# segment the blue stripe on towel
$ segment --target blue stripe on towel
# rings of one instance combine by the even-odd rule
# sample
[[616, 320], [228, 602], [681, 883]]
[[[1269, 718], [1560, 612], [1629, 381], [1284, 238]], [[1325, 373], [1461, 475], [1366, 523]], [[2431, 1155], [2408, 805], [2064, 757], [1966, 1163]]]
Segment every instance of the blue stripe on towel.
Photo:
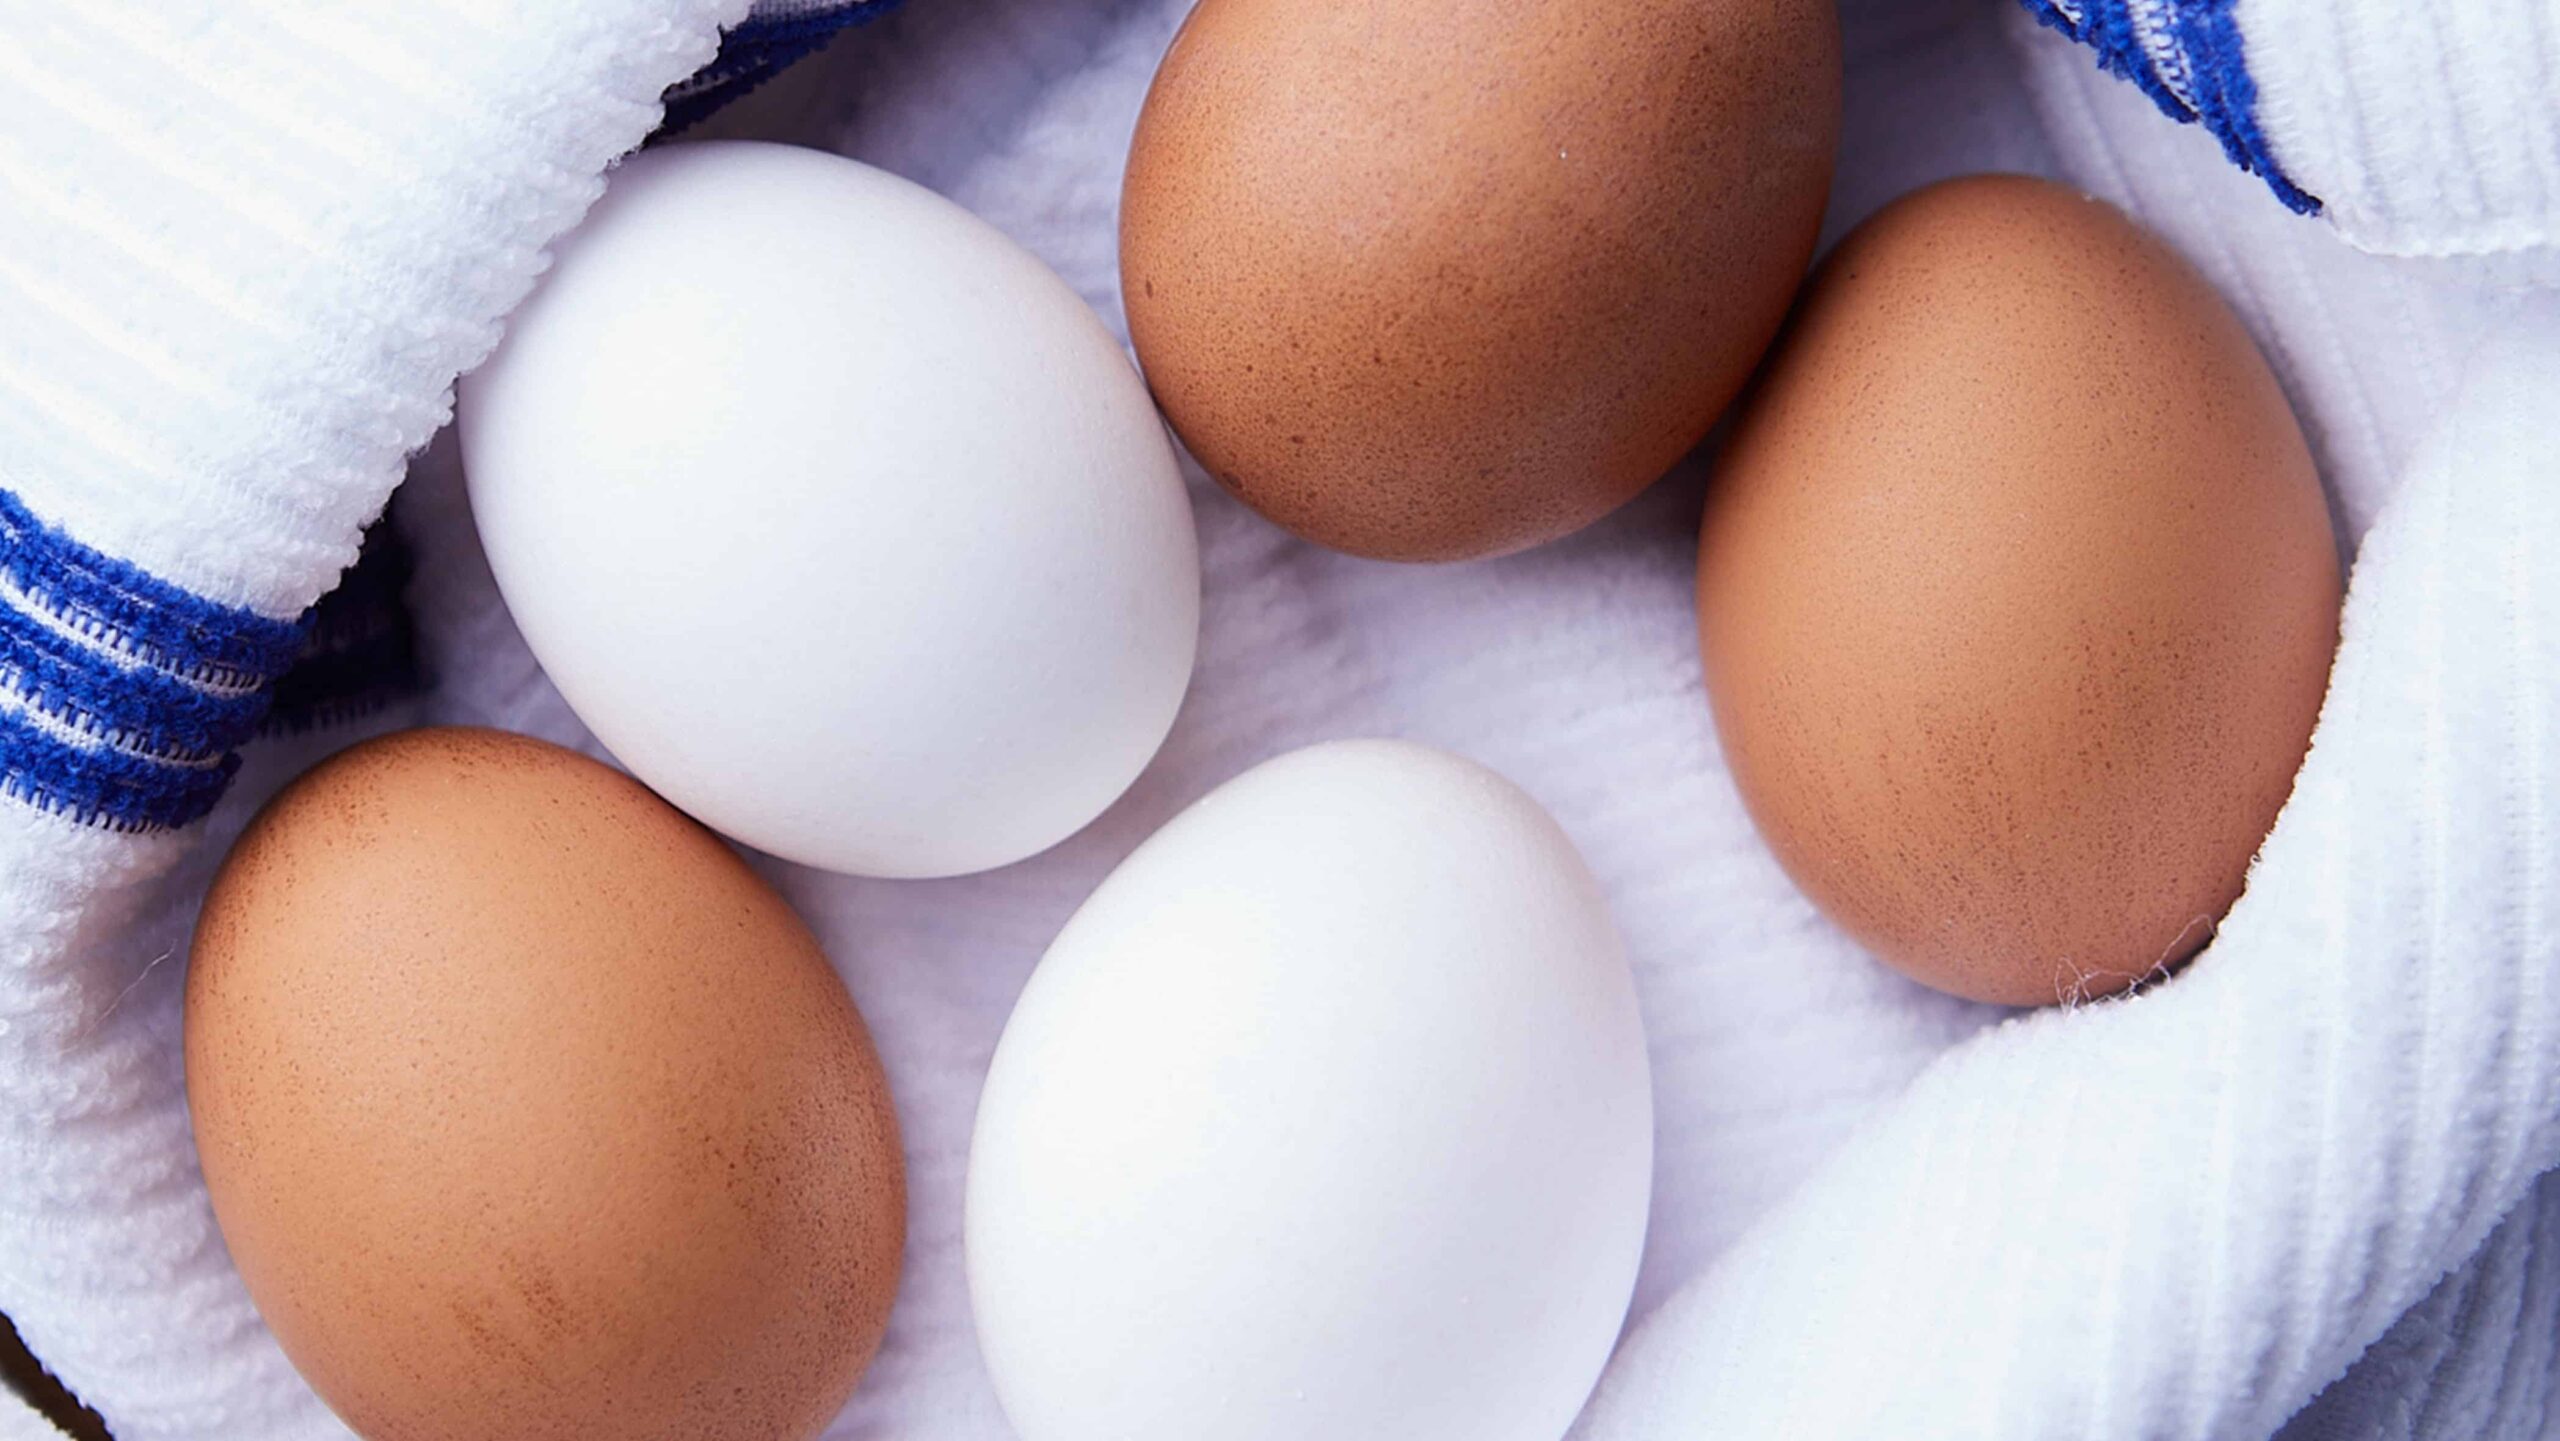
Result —
[[[348, 720], [418, 688], [422, 680], [413, 630], [401, 598], [410, 564], [396, 531], [381, 524], [340, 587], [304, 617], [284, 621], [203, 599], [42, 523], [10, 490], [0, 486], [0, 796], [101, 827], [134, 832], [184, 826], [210, 811], [238, 767], [237, 748], [261, 728], [299, 730]], [[664, 131], [681, 129], [747, 92], [849, 27], [885, 14], [900, 0], [769, 0], [727, 33], [715, 62], [667, 92]]]
[[2302, 214], [2319, 214], [2323, 202], [2295, 184], [2281, 167], [2256, 119], [2257, 90], [2245, 60], [2245, 43], [2234, 15], [2237, 0], [2021, 0], [2041, 21], [2093, 49], [2103, 69], [2131, 80], [2173, 119], [2201, 124], [2220, 141], [2231, 162], [2263, 179], [2282, 203]]
[[301, 651], [308, 622], [276, 619], [200, 597], [85, 545], [35, 517], [14, 494], [0, 487], [0, 796], [120, 831], [187, 825], [212, 807], [237, 766], [236, 749], [258, 727], [267, 709], [268, 688]]
[[846, 28], [872, 20], [894, 8], [901, 0], [800, 0], [797, 4], [758, 5], [756, 13], [724, 33], [717, 58], [694, 76], [670, 88], [664, 97], [665, 115], [659, 133], [665, 135], [681, 131], [753, 89], [818, 48]]

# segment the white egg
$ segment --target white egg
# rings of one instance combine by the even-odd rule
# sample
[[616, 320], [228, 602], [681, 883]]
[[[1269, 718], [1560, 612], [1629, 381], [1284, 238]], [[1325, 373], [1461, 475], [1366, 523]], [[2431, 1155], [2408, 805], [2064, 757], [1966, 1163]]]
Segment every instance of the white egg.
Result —
[[1600, 890], [1560, 827], [1517, 787], [1478, 765], [1414, 744], [1376, 741], [1319, 745], [1261, 765], [1205, 797], [1139, 848], [1078, 911], [1040, 963], [1002, 1035], [980, 1104], [968, 1179], [964, 1245], [978, 1335], [1001, 1402], [1024, 1441], [1558, 1441], [1583, 1403], [1618, 1335], [1635, 1278], [1649, 1205], [1652, 1134], [1649, 1074], [1634, 988]]
[[1129, 359], [1089, 308], [1037, 259], [962, 209], [913, 184], [838, 156], [785, 146], [730, 142], [667, 146], [628, 160], [460, 398], [460, 434], [474, 512], [500, 587], [532, 650], [582, 721], [644, 782], [719, 831], [790, 860], [871, 876], [938, 876], [995, 867], [1044, 849], [1085, 825], [1129, 785], [1167, 733], [1191, 672], [1199, 616], [1198, 561], [1190, 508], [1166, 434]]

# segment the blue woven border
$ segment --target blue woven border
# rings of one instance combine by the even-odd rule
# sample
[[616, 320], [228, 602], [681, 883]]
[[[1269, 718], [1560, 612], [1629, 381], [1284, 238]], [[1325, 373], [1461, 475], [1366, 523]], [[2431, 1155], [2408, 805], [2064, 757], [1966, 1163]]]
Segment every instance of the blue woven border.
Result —
[[204, 599], [82, 543], [36, 518], [16, 495], [0, 487], [0, 795], [87, 822], [129, 831], [186, 825], [212, 808], [237, 765], [235, 750], [257, 727], [267, 710], [267, 686], [301, 653], [307, 622], [281, 620]]
[[2182, 122], [2200, 123], [2217, 138], [2233, 164], [2262, 178], [2281, 202], [2301, 214], [2320, 214], [2323, 202], [2294, 183], [2278, 162], [2256, 118], [2257, 89], [2245, 61], [2245, 43], [2234, 15], [2235, 0], [2020, 0], [2042, 22], [2092, 49], [2104, 71], [2132, 80], [2165, 113]]
[[[407, 553], [391, 525], [378, 526], [348, 578], [309, 615], [284, 621], [200, 598], [43, 523], [9, 490], [0, 486], [0, 796], [111, 829], [146, 830], [184, 826], [212, 809], [238, 767], [237, 748], [259, 729], [298, 730], [364, 714], [423, 683], [414, 636], [401, 594], [410, 573]], [[848, 28], [889, 12], [900, 0], [832, 0], [787, 13], [750, 18], [727, 32], [715, 62], [667, 92], [663, 133], [682, 129], [741, 96]]]
[[0, 578], [43, 598], [48, 609], [78, 629], [119, 637], [145, 661], [169, 670], [189, 669], [208, 682], [273, 674], [290, 661], [301, 643], [301, 624], [213, 605], [121, 561], [85, 547], [40, 522], [14, 493], [0, 486]]
[[750, 18], [724, 33], [720, 51], [714, 61], [694, 76], [669, 89], [664, 98], [665, 116], [658, 134], [664, 136], [681, 131], [742, 96], [825, 44], [843, 30], [875, 19], [897, 7], [901, 0], [841, 0], [827, 5], [791, 13]]

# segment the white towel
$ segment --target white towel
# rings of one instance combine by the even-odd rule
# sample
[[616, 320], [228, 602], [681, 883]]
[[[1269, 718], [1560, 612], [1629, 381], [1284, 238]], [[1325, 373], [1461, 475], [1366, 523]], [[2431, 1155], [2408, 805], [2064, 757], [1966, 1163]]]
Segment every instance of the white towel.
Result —
[[[441, 420], [444, 389], [532, 273], [534, 249], [593, 197], [595, 171], [647, 127], [657, 88], [692, 68], [736, 3], [233, 0], [0, 0], [0, 482], [43, 518], [206, 603], [191, 615], [233, 663], [263, 664], [273, 635], [342, 565], [406, 450]], [[907, 1281], [887, 1348], [831, 1437], [1003, 1438], [970, 1337], [956, 1253], [959, 1182], [976, 1080], [1018, 980], [1081, 893], [1154, 823], [1249, 761], [1306, 740], [1383, 730], [1438, 741], [1504, 768], [1557, 811], [1608, 885], [1641, 975], [1661, 1099], [1661, 1172], [1634, 1342], [1611, 1407], [1638, 1406], [1649, 1378], [1711, 1380], [1715, 1358], [1658, 1366], [1732, 1258], [1757, 1256], [1826, 1183], [1795, 1187], [1936, 1054], [1989, 1019], [1882, 974], [1804, 906], [1756, 843], [1705, 733], [1686, 607], [1698, 478], [1691, 470], [1586, 536], [1504, 562], [1429, 571], [1373, 566], [1300, 547], [1197, 483], [1208, 585], [1202, 669], [1168, 750], [1124, 805], [1058, 852], [990, 876], [914, 886], [769, 870], [818, 930], [874, 1023], [909, 1136], [914, 1215]], [[212, 818], [181, 835], [112, 832], [0, 803], [0, 1307], [128, 1439], [337, 1435], [253, 1321], [203, 1210], [176, 1086], [176, 974], [194, 894], [247, 807], [344, 732], [261, 745]], [[2381, 508], [2502, 297], [2473, 278], [2347, 252], [2348, 206], [2301, 221], [2053, 34], [2011, 37], [1993, 0], [1851, 0], [1849, 120], [1831, 234], [1902, 188], [1985, 165], [2053, 171], [2108, 192], [2193, 255], [2251, 321], [2302, 411], [2352, 534]], [[1013, 231], [1116, 319], [1110, 232], [1121, 153], [1145, 80], [1187, 0], [918, 0], [905, 15], [783, 81], [726, 124], [834, 145], [927, 181]], [[2529, 1313], [2551, 1297], [2560, 1184], [2522, 1215], [2300, 1420], [2297, 1441], [2535, 1437], [2548, 1427], [2553, 1334]], [[421, 712], [585, 741], [495, 605], [449, 471], [431, 459], [402, 509], [418, 550], [417, 618], [441, 684]], [[2460, 220], [2423, 202], [2434, 153], [2384, 136], [2371, 213]], [[2291, 1336], [2376, 1331], [2425, 1281], [2414, 1262]], [[2307, 1365], [2280, 1391], [2196, 1401], [2236, 1424], [2289, 1408], [2322, 1379]], [[2336, 183], [2283, 128], [2273, 79], [2261, 102], [2277, 163], [2310, 190]], [[2362, 51], [2327, 82], [2350, 120], [2391, 57]], [[1944, 1388], [1993, 1385], [2009, 1351], [1950, 1352]], [[2237, 3], [2252, 68], [2288, 38]], [[185, 759], [237, 718], [217, 707], [205, 726], [157, 742]], [[1702, 1418], [1665, 1412], [1665, 1436], [1720, 1434]], [[141, 805], [112, 775], [90, 778], [102, 803]], [[2427, 1213], [2446, 1265], [2465, 1229]], [[196, 805], [202, 792], [164, 784], [154, 804]], [[2235, 1316], [2258, 1301], [2251, 1286], [2218, 1299]], [[58, 219], [107, 220], [59, 243]], [[2464, 167], [2509, 153], [2452, 148]]]
[[2376, 253], [2416, 257], [2502, 257], [2526, 273], [2560, 279], [2549, 250], [2560, 242], [2560, 14], [2548, 0], [2467, 0], [2435, 4], [2396, 0], [2024, 0], [2043, 20], [2090, 46], [2107, 69], [2132, 81], [2166, 113], [2209, 130], [2233, 162], [2260, 175], [2276, 198], [2298, 211], [2323, 215], [2354, 245]]
[[284, 0], [0, 1], [0, 492], [19, 499], [0, 511], [0, 694], [35, 725], [8, 730], [9, 800], [0, 803], [0, 1302], [66, 1383], [100, 1403], [123, 1441], [342, 1435], [258, 1326], [209, 1220], [181, 1102], [169, 939], [143, 940], [153, 912], [186, 902], [159, 877], [198, 841], [192, 822], [262, 707], [253, 691], [291, 658], [294, 618], [334, 583], [413, 452], [447, 419], [452, 378], [494, 346], [500, 319], [533, 282], [541, 248], [600, 194], [602, 170], [657, 122], [660, 91], [701, 64], [744, 0], [586, 0], [525, 6], [494, 0], [321, 4]]
[[2330, 696], [2294, 795], [2211, 949], [2171, 985], [2123, 1002], [2018, 1019], [1950, 1052], [1704, 1277], [1652, 1315], [1624, 1347], [1580, 1434], [1588, 1441], [1630, 1441], [1696, 1431], [1735, 1441], [1891, 1436], [1900, 1441], [2266, 1437], [2471, 1253], [2560, 1151], [2560, 567], [2560, 436], [2542, 410], [2560, 390], [2560, 317], [2543, 313], [2485, 359], [2358, 554]]

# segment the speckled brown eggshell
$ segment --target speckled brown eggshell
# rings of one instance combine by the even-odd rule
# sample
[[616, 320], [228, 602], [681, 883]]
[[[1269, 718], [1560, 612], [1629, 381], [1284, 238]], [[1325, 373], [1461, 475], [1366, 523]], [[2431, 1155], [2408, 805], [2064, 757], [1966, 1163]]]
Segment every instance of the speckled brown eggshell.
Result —
[[1727, 759], [1753, 816], [1788, 872], [1824, 910], [1883, 959], [1930, 986], [1981, 1000], [2032, 1005], [2104, 995], [2177, 963], [2208, 941], [2287, 796], [2318, 713], [2337, 636], [2341, 580], [2328, 512], [2302, 432], [2244, 328], [2196, 272], [2108, 205], [2020, 176], [1946, 182], [1897, 201], [1855, 231], [1817, 273], [1718, 463], [1702, 531], [1698, 601], [1705, 674]]
[[813, 1437], [843, 1404], [882, 1337], [899, 1272], [904, 1223], [903, 1162], [886, 1082], [861, 1019], [805, 925], [717, 839], [615, 770], [550, 744], [483, 730], [426, 730], [385, 737], [340, 754], [291, 785], [252, 823], [223, 866], [201, 913], [185, 1004], [187, 1081], [205, 1176], [222, 1230], [252, 1296], [293, 1362], [338, 1414], [370, 1441], [763, 1440]]
[[1356, 555], [1441, 561], [1513, 551], [1578, 529], [1635, 495], [1698, 442], [1741, 386], [1780, 324], [1815, 243], [1840, 122], [1840, 42], [1832, 0], [1418, 0], [1341, 6], [1292, 0], [1202, 0], [1166, 56], [1140, 118], [1122, 198], [1122, 279], [1132, 338], [1157, 399], [1196, 458], [1249, 506], [1301, 536]]

